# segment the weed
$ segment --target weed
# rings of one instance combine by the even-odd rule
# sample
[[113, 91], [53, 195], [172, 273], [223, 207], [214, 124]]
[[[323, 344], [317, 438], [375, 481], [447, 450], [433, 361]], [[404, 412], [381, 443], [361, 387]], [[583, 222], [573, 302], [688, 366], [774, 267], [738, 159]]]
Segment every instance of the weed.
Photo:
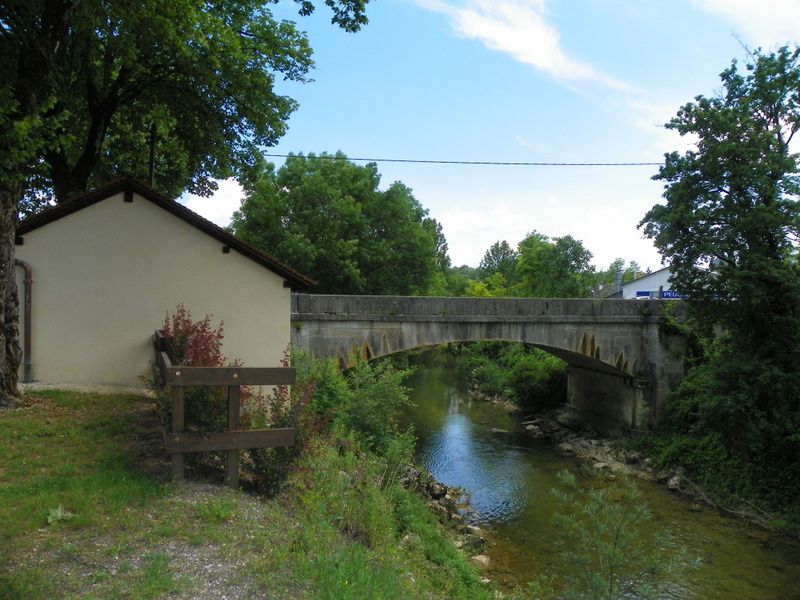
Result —
[[78, 554], [78, 548], [76, 544], [68, 542], [68, 543], [63, 544], [59, 550], [60, 557], [66, 560], [70, 560], [75, 558]]
[[170, 558], [163, 553], [153, 553], [145, 556], [145, 564], [140, 576], [131, 589], [131, 596], [136, 599], [146, 600], [160, 598], [178, 591], [180, 586], [173, 576], [170, 566]]
[[210, 499], [210, 500], [196, 504], [193, 509], [198, 518], [208, 525], [218, 525], [229, 521], [233, 516], [235, 508], [235, 501], [228, 499]]
[[47, 521], [49, 525], [53, 524], [58, 523], [72, 519], [75, 515], [67, 510], [61, 505], [54, 509], [50, 509], [48, 512]]

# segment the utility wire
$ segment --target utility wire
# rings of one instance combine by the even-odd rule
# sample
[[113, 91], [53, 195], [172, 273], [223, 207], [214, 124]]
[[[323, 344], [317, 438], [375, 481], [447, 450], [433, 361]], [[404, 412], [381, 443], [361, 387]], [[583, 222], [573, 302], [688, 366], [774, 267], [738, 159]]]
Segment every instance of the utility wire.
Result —
[[[577, 167], [591, 167], [595, 166], [604, 167], [641, 166], [662, 166], [662, 162], [521, 162], [499, 161], [467, 161], [445, 160], [404, 159], [392, 158], [360, 158], [329, 155], [315, 155], [313, 158], [335, 160], [340, 159], [344, 160], [366, 162], [377, 162], [428, 164], [491, 166], [554, 166]], [[263, 156], [274, 158], [284, 158], [297, 157], [301, 155], [277, 154], [267, 154]]]

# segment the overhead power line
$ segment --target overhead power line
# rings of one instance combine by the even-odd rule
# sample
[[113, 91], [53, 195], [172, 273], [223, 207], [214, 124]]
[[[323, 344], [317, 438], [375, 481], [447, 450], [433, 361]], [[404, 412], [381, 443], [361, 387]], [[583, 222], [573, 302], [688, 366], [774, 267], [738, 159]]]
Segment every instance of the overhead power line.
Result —
[[[427, 164], [462, 165], [485, 166], [525, 166], [534, 167], [538, 166], [545, 167], [616, 167], [639, 166], [662, 166], [662, 162], [524, 162], [502, 161], [470, 161], [448, 160], [402, 159], [396, 158], [366, 158], [346, 157], [331, 155], [315, 155], [315, 158], [335, 160], [339, 159], [362, 162], [377, 162]], [[299, 156], [286, 154], [266, 154], [263, 156], [274, 158], [287, 158]]]

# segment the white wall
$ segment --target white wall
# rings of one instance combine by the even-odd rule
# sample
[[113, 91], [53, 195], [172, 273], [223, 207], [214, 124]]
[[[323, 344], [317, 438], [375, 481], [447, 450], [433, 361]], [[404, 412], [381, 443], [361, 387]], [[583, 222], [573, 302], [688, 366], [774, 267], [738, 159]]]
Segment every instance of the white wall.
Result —
[[[16, 247], [16, 257], [31, 263], [33, 282], [32, 323], [32, 374], [35, 382], [142, 386], [151, 378], [152, 332], [161, 327], [167, 312], [173, 313], [182, 301], [196, 320], [210, 313], [213, 323], [224, 322], [224, 355], [243, 360], [246, 366], [278, 366], [290, 339], [290, 290], [283, 285], [283, 278], [233, 250], [224, 255], [220, 242], [135, 193], [133, 203], [124, 203], [122, 192], [25, 234], [23, 244]], [[22, 270], [17, 268], [20, 301], [23, 297]]]
[[669, 278], [671, 274], [669, 268], [664, 268], [639, 278], [622, 286], [622, 297], [625, 299], [635, 299], [637, 296], [637, 292], [642, 292], [646, 291], [651, 292], [652, 297], [658, 297], [658, 292], [661, 287], [665, 291], [670, 291], [671, 287], [669, 282]]

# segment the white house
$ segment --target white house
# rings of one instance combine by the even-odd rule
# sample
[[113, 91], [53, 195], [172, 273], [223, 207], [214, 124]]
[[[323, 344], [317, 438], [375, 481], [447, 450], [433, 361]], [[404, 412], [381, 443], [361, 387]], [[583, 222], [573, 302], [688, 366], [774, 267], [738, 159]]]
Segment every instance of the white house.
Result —
[[680, 296], [672, 290], [670, 282], [671, 271], [668, 266], [659, 270], [644, 275], [627, 283], [622, 284], [622, 293], [621, 297], [625, 299], [648, 298], [679, 298]]
[[[290, 296], [292, 289], [306, 289], [313, 281], [237, 239], [228, 232], [134, 179], [123, 177], [95, 191], [37, 214], [17, 225], [16, 256], [19, 265], [31, 269], [30, 346], [21, 378], [45, 383], [144, 386], [150, 377], [153, 354], [151, 336], [162, 324], [167, 313], [172, 314], [181, 302], [198, 319], [211, 314], [213, 322], [224, 322], [223, 350], [228, 359], [240, 358], [246, 366], [278, 366], [290, 340]], [[24, 302], [23, 268], [18, 268], [18, 280], [21, 308]], [[21, 340], [26, 325], [21, 322]]]

